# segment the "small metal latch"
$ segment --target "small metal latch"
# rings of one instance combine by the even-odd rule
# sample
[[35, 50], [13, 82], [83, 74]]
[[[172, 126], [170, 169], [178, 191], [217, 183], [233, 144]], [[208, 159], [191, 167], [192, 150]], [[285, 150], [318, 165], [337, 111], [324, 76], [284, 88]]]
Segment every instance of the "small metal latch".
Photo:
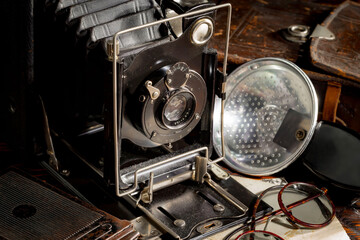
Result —
[[309, 38], [317, 38], [329, 40], [333, 40], [335, 39], [335, 35], [327, 28], [318, 24], [312, 33]]
[[221, 180], [225, 180], [229, 178], [230, 176], [230, 174], [225, 171], [215, 164], [212, 164], [210, 169], [213, 174], [214, 174], [215, 178]]
[[154, 178], [154, 174], [152, 171], [150, 174], [149, 184], [148, 182], [148, 187], [145, 188], [141, 193], [141, 200], [145, 203], [151, 203], [153, 200], [153, 194]]
[[[113, 59], [114, 49], [113, 44], [113, 40], [108, 40], [106, 43], [106, 52], [109, 60], [112, 61]], [[120, 51], [119, 52], [120, 48], [120, 45], [118, 40], [116, 43], [116, 55], [119, 55]]]
[[195, 173], [194, 180], [200, 183], [203, 183], [204, 181], [204, 177], [207, 173], [207, 158], [199, 156], [196, 156], [195, 161]]
[[160, 90], [157, 88], [152, 86], [152, 82], [148, 80], [148, 81], [145, 82], [145, 86], [149, 92], [149, 94], [152, 100], [156, 100], [160, 95]]

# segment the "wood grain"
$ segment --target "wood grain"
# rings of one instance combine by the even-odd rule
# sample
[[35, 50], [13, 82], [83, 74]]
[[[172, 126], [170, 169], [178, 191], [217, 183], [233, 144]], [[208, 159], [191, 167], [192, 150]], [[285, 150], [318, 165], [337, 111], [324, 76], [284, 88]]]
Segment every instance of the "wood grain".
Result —
[[322, 25], [328, 28], [335, 35], [336, 39], [331, 41], [325, 39], [313, 38], [310, 47], [312, 62], [314, 65], [328, 72], [333, 73], [342, 77], [351, 79], [360, 82], [360, 8], [360, 4], [350, 1], [346, 1], [334, 10], [330, 15], [323, 23]]

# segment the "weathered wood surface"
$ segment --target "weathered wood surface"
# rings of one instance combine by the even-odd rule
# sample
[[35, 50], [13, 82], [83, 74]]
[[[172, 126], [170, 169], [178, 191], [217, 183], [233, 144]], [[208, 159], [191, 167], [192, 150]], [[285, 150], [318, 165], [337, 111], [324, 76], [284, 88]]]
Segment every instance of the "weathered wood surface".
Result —
[[[332, 111], [336, 111], [336, 121], [360, 133], [360, 81], [356, 81], [332, 73], [317, 67], [312, 64], [310, 53], [310, 40], [303, 44], [287, 41], [281, 33], [291, 25], [295, 24], [306, 25], [310, 27], [311, 32], [317, 24], [321, 24], [344, 0], [336, 0], [332, 1], [326, 0], [312, 0], [306, 1], [284, 0], [271, 1], [267, 0], [226, 0], [218, 3], [231, 3], [233, 7], [228, 59], [229, 67], [228, 73], [237, 66], [248, 61], [258, 58], [265, 57], [277, 57], [286, 59], [295, 63], [304, 70], [313, 82], [317, 92], [319, 102], [320, 120], [322, 115], [324, 99], [326, 94], [326, 90], [327, 82], [336, 82], [342, 85], [342, 91], [337, 108], [333, 108]], [[222, 60], [224, 56], [226, 17], [227, 12], [225, 11], [218, 11], [216, 18], [216, 27], [211, 45], [218, 50], [219, 60]], [[360, 44], [359, 40], [353, 44]]]
[[[230, 63], [240, 64], [256, 58], [267, 57], [278, 57], [287, 59], [293, 62], [297, 62], [299, 58], [308, 55], [308, 45], [303, 45], [286, 40], [280, 33], [285, 29], [294, 24], [306, 25], [314, 28], [318, 23], [320, 24], [341, 1], [307, 1], [281, 0], [277, 1], [259, 0], [227, 0], [220, 3], [230, 2], [233, 6], [229, 52], [229, 57], [228, 59]], [[226, 21], [226, 11], [218, 11], [216, 19], [216, 28], [212, 44], [215, 48], [220, 50], [219, 53], [220, 58], [223, 57], [224, 41]]]
[[356, 81], [360, 82], [360, 3], [346, 1], [334, 10], [324, 22], [322, 25], [328, 28], [335, 36], [335, 40], [329, 41], [325, 39], [313, 38], [310, 47], [312, 62], [314, 65], [328, 72], [330, 72], [345, 78], [349, 78]]

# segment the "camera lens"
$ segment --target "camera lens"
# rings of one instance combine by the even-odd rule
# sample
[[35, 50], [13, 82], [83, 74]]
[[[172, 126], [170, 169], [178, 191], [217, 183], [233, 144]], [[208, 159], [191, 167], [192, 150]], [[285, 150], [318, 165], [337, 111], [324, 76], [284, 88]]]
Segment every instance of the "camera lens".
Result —
[[[190, 69], [186, 63], [182, 62], [178, 62], [171, 66], [167, 66], [161, 69], [161, 73], [166, 73], [160, 80], [156, 80], [155, 75], [147, 77], [152, 80], [153, 86], [161, 94], [156, 98], [152, 98], [152, 90], [144, 88], [148, 95], [142, 104], [141, 119], [141, 126], [144, 133], [147, 138], [154, 143], [166, 144], [175, 142], [183, 138], [191, 132], [200, 121], [205, 108], [207, 97], [207, 87], [205, 82], [201, 75], [195, 71]], [[143, 92], [138, 93], [143, 95]]]
[[182, 128], [185, 125], [191, 120], [194, 112], [195, 104], [195, 100], [193, 95], [189, 92], [178, 92], [169, 98], [165, 104], [162, 111], [162, 119], [163, 123], [167, 128], [174, 129]]
[[183, 96], [176, 96], [172, 98], [165, 107], [164, 110], [164, 117], [169, 121], [178, 121], [186, 110], [186, 98]]

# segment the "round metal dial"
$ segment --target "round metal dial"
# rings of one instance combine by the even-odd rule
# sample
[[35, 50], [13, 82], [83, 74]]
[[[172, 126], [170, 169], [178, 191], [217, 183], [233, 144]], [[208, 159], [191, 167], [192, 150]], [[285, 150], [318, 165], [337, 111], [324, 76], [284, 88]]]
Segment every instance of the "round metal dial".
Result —
[[182, 62], [179, 62], [170, 67], [170, 69], [166, 72], [167, 74], [165, 81], [166, 84], [169, 89], [175, 89], [179, 88], [184, 85], [185, 85], [190, 75], [190, 71], [189, 67], [186, 63]]

